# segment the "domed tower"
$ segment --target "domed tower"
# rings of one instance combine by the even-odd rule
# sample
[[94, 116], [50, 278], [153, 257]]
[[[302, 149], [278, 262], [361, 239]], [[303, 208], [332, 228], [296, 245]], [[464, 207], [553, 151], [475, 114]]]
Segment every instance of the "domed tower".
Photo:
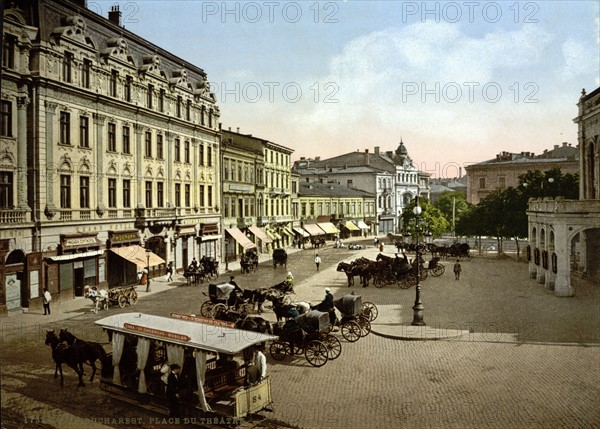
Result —
[[409, 159], [408, 152], [401, 138], [401, 141], [398, 147], [395, 152], [395, 156], [394, 159], [396, 163], [400, 165], [404, 165], [406, 159]]

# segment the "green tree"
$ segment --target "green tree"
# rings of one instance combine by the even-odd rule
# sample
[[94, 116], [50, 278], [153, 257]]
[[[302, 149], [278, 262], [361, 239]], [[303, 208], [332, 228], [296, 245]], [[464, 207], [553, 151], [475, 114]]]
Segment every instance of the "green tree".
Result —
[[455, 226], [462, 214], [466, 212], [468, 208], [468, 204], [466, 200], [466, 196], [460, 192], [453, 192], [447, 191], [442, 193], [434, 204], [443, 214], [447, 221], [449, 222], [450, 230], [452, 229], [453, 213], [453, 206], [454, 208], [454, 218]]
[[[439, 238], [444, 232], [448, 231], [449, 223], [442, 212], [436, 207], [431, 204], [425, 198], [420, 198], [419, 202], [422, 212], [419, 218], [420, 234], [421, 240], [424, 232], [430, 232], [434, 238]], [[416, 216], [413, 211], [415, 204], [414, 199], [409, 205], [405, 206], [402, 216], [403, 231], [415, 236], [416, 232]]]

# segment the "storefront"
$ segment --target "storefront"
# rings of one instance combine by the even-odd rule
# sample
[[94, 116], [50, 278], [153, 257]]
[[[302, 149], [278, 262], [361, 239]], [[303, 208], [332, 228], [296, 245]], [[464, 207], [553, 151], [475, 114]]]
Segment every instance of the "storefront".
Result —
[[272, 247], [273, 240], [267, 236], [265, 232], [261, 228], [257, 226], [251, 226], [247, 229], [255, 236], [257, 248], [258, 248], [260, 253], [266, 253], [270, 251], [269, 246], [270, 244]]
[[199, 236], [197, 237], [199, 249], [198, 258], [199, 260], [203, 257], [208, 257], [217, 259], [217, 244], [218, 240], [222, 237], [219, 232], [219, 227], [217, 223], [200, 223]]

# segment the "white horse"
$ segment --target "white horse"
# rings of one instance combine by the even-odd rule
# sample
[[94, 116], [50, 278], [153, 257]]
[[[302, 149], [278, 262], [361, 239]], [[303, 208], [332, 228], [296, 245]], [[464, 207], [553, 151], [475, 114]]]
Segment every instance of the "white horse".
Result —
[[107, 310], [109, 302], [108, 295], [108, 291], [104, 290], [98, 290], [96, 286], [91, 287], [86, 286], [84, 290], [84, 294], [85, 298], [89, 298], [93, 301], [95, 305], [93, 310], [96, 314], [100, 308]]

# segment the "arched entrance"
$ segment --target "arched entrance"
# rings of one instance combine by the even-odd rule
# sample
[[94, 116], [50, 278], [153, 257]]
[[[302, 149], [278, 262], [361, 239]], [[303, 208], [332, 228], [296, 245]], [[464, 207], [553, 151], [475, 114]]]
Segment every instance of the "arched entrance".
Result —
[[5, 279], [6, 303], [7, 310], [12, 310], [24, 307], [28, 307], [28, 292], [27, 279], [25, 274], [26, 254], [21, 250], [13, 250], [7, 257], [5, 265], [6, 275]]

